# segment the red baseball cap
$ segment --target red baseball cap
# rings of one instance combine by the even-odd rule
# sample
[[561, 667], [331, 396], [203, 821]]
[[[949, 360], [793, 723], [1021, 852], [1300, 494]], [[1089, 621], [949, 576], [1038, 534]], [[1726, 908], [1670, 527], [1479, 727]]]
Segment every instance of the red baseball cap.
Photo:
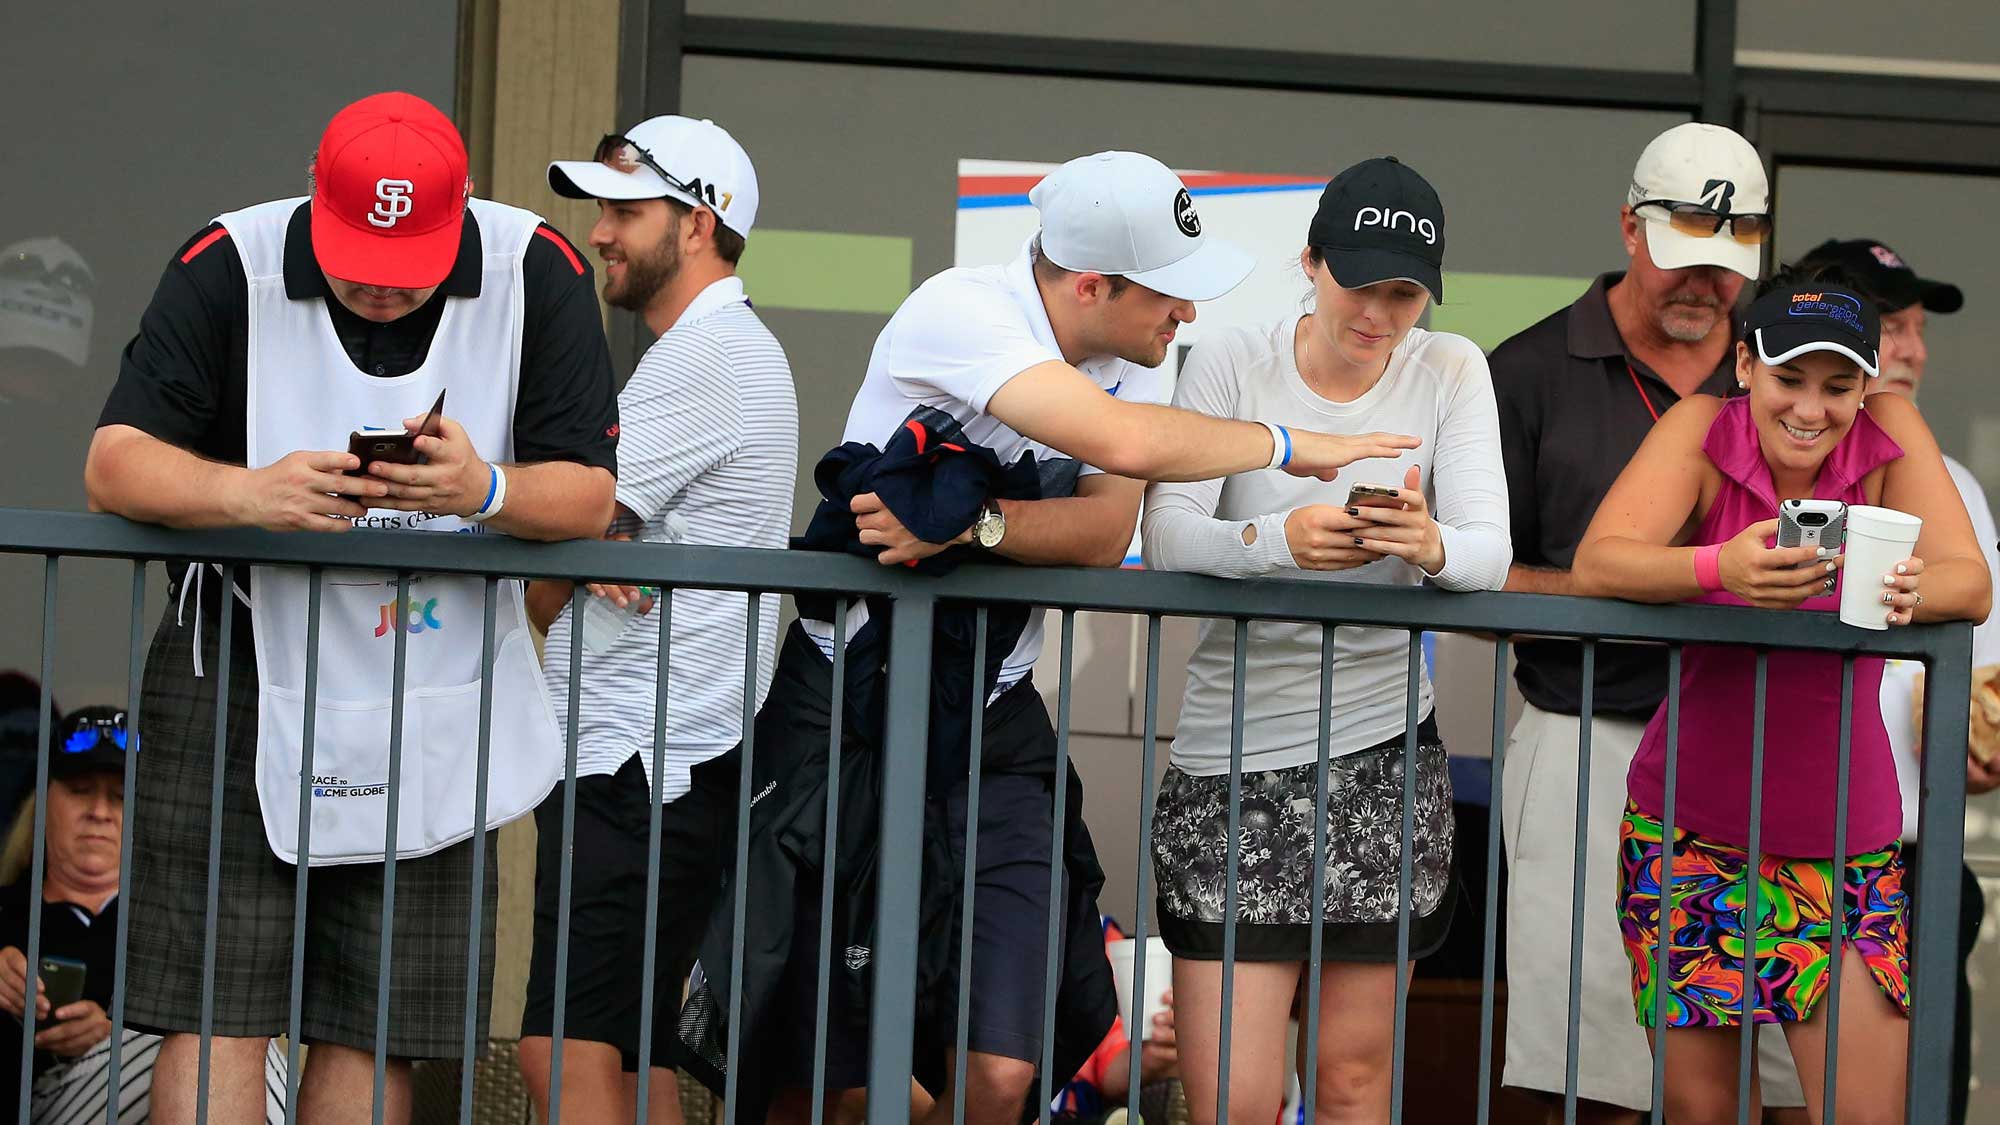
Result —
[[342, 109], [330, 122], [317, 148], [311, 216], [312, 245], [318, 264], [331, 276], [356, 283], [397, 288], [425, 288], [439, 284], [449, 274], [458, 251], [469, 185], [467, 156], [462, 139], [449, 118], [425, 100], [403, 91], [369, 96]]

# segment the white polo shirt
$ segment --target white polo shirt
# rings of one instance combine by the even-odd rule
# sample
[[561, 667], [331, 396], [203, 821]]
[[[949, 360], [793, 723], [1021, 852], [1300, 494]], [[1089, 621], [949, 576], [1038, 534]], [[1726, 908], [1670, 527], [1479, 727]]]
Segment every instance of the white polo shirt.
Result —
[[[963, 426], [966, 439], [993, 451], [1003, 464], [1011, 465], [1031, 451], [1040, 463], [1065, 457], [985, 413], [992, 396], [1013, 377], [1041, 363], [1064, 361], [1033, 276], [1032, 263], [1025, 245], [1021, 254], [1008, 265], [953, 268], [931, 277], [906, 299], [877, 338], [866, 373], [851, 407], [842, 441], [886, 445], [913, 409], [927, 405], [949, 413]], [[1160, 403], [1167, 398], [1162, 373], [1112, 356], [1085, 359], [1077, 368], [1109, 394], [1130, 401]], [[1042, 615], [1035, 612], [1003, 667], [995, 690], [1009, 687], [1030, 673], [1042, 647]], [[831, 660], [833, 630], [829, 622], [806, 620], [801, 624]], [[849, 612], [850, 634], [867, 620], [864, 606]], [[1081, 475], [1103, 471], [1083, 464]]]
[[[797, 463], [797, 408], [792, 377], [784, 351], [747, 302], [741, 280], [732, 276], [717, 281], [699, 293], [675, 324], [649, 348], [619, 396], [620, 431], [616, 498], [642, 522], [638, 541], [784, 549], [788, 543]], [[736, 591], [676, 590], [672, 604], [663, 798], [670, 801], [689, 790], [689, 769], [732, 748], [741, 739], [748, 596]], [[657, 616], [635, 617], [605, 654], [583, 651], [578, 709], [578, 777], [612, 774], [637, 753], [650, 781], [659, 645]], [[566, 608], [549, 629], [543, 670], [559, 721], [566, 724], [572, 617]], [[760, 596], [756, 706], [760, 706], [772, 678], [781, 605], [778, 594]]]

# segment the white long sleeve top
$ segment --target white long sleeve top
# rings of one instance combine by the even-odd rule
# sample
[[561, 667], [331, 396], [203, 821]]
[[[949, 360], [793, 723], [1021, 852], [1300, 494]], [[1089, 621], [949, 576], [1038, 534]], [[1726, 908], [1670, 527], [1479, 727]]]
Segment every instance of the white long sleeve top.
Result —
[[[1154, 484], [1148, 490], [1142, 528], [1146, 566], [1232, 577], [1274, 576], [1386, 586], [1415, 586], [1427, 579], [1419, 568], [1393, 557], [1336, 573], [1303, 569], [1292, 558], [1284, 527], [1289, 514], [1302, 505], [1344, 503], [1351, 484], [1366, 482], [1401, 487], [1407, 468], [1420, 466], [1424, 494], [1439, 525], [1446, 563], [1429, 581], [1447, 590], [1496, 590], [1502, 587], [1512, 556], [1494, 393], [1484, 355], [1465, 337], [1414, 328], [1395, 350], [1377, 384], [1352, 402], [1333, 402], [1312, 391], [1296, 367], [1293, 345], [1299, 314], [1264, 327], [1229, 329], [1196, 345], [1178, 378], [1174, 404], [1207, 414], [1339, 434], [1383, 431], [1418, 436], [1424, 444], [1398, 458], [1356, 462], [1330, 483], [1267, 469], [1210, 481]], [[1247, 657], [1244, 744], [1245, 770], [1284, 769], [1317, 760], [1320, 627], [1280, 622], [1252, 623]], [[1361, 750], [1405, 731], [1407, 632], [1343, 626], [1336, 630], [1330, 751], [1335, 756]], [[1190, 774], [1212, 775], [1228, 772], [1234, 629], [1228, 622], [1206, 622], [1188, 666], [1183, 708], [1172, 750], [1172, 764]], [[1427, 667], [1420, 678], [1419, 715], [1431, 713], [1432, 690]], [[1255, 524], [1255, 542], [1244, 543], [1244, 528]]]

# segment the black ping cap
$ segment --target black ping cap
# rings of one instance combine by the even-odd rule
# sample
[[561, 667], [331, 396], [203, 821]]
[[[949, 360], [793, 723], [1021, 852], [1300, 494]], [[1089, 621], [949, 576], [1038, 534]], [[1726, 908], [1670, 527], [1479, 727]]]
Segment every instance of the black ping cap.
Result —
[[1762, 363], [1775, 366], [1812, 351], [1832, 351], [1854, 360], [1868, 376], [1878, 375], [1879, 317], [1873, 302], [1856, 291], [1839, 287], [1808, 284], [1778, 288], [1757, 299], [1744, 314], [1744, 340], [1751, 343]]
[[1309, 228], [1308, 242], [1320, 251], [1336, 282], [1344, 288], [1358, 288], [1389, 280], [1407, 279], [1425, 287], [1439, 304], [1443, 302], [1441, 271], [1444, 252], [1444, 214], [1437, 192], [1418, 172], [1391, 156], [1368, 159], [1345, 169], [1326, 186]]
[[1802, 267], [1836, 266], [1865, 290], [1883, 312], [1892, 312], [1920, 304], [1928, 311], [1941, 314], [1956, 313], [1963, 305], [1963, 295], [1958, 286], [1921, 277], [1892, 249], [1880, 241], [1871, 239], [1829, 240], [1810, 250], [1797, 264]]

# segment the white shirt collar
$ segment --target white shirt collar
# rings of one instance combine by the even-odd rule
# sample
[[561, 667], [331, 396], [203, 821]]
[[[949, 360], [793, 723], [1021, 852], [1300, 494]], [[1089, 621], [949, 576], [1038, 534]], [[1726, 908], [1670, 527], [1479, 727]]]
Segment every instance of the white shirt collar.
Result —
[[[1026, 316], [1034, 337], [1059, 357], [1062, 353], [1033, 271], [1033, 261], [1030, 250], [1034, 240], [1032, 236], [1024, 243], [1020, 254], [1006, 268], [1006, 278]], [[1087, 357], [1074, 366], [1101, 383], [1110, 380], [1107, 390], [1120, 384], [1124, 362], [1110, 354]]]
[[696, 295], [676, 321], [674, 327], [690, 324], [736, 303], [747, 303], [747, 297], [741, 278], [733, 274], [716, 280]]

